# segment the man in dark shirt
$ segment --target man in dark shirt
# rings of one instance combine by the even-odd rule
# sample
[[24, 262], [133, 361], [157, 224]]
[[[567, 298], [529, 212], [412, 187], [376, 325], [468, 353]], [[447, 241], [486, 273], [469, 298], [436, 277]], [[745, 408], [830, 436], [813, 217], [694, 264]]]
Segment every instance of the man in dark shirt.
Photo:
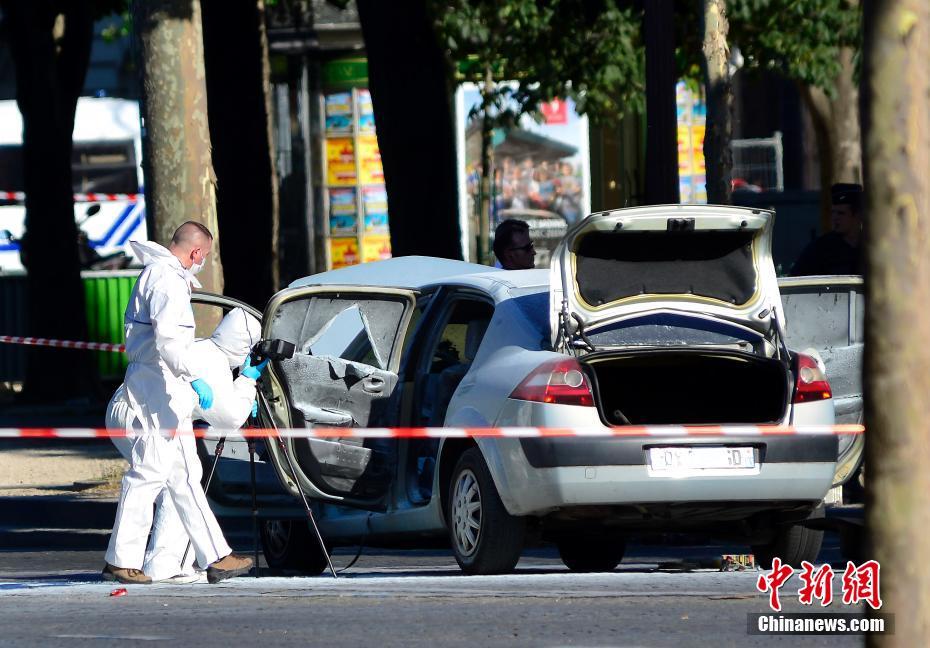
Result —
[[531, 269], [535, 267], [534, 261], [536, 254], [535, 248], [529, 232], [529, 225], [524, 221], [516, 219], [508, 219], [501, 222], [496, 228], [493, 246], [493, 250], [501, 268], [509, 270]]
[[833, 231], [822, 236], [811, 242], [803, 251], [791, 270], [791, 276], [814, 275], [862, 274], [861, 252], [861, 242], [863, 218], [863, 189], [860, 184], [838, 183], [831, 187], [832, 206], [831, 210]]

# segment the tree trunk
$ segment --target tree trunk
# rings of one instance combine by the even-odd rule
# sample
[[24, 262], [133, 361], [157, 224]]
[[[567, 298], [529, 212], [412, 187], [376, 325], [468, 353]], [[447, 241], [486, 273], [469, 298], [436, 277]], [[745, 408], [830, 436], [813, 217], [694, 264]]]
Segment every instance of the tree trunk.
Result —
[[143, 95], [142, 104], [147, 161], [145, 167], [146, 208], [154, 241], [167, 245], [176, 227], [188, 220], [203, 223], [214, 235], [213, 253], [199, 278], [206, 291], [223, 293], [223, 278], [216, 201], [216, 178], [213, 170], [208, 119], [200, 0], [134, 0], [133, 5], [133, 26], [140, 53]]
[[676, 88], [675, 49], [673, 32], [674, 4], [672, 0], [650, 0], [644, 3], [644, 25], [646, 68], [646, 159], [645, 204], [677, 204], [679, 200]]
[[461, 234], [458, 217], [458, 187], [454, 121], [443, 53], [438, 44], [425, 1], [385, 2], [381, 0], [358, 0], [358, 9], [368, 57], [369, 82], [388, 197], [392, 252], [394, 256], [418, 254], [458, 259], [462, 259]]
[[843, 48], [840, 57], [842, 68], [835, 82], [834, 94], [831, 98], [821, 89], [799, 83], [800, 94], [812, 118], [818, 149], [821, 189], [821, 226], [823, 231], [831, 230], [831, 200], [829, 189], [836, 182], [862, 183], [862, 158], [858, 103], [859, 95], [854, 78], [854, 55], [851, 49]]
[[704, 141], [707, 199], [709, 204], [729, 204], [731, 200], [731, 190], [732, 152], [730, 144], [732, 129], [732, 88], [729, 70], [729, 50], [727, 40], [729, 25], [726, 16], [726, 0], [704, 0], [703, 11], [704, 40], [703, 45], [703, 65], [707, 102], [707, 114]]
[[492, 150], [493, 127], [491, 113], [491, 102], [494, 91], [494, 83], [490, 64], [486, 63], [485, 78], [482, 88], [481, 168], [479, 202], [478, 263], [487, 265], [491, 265], [490, 243], [490, 226], [492, 170], [493, 159]]
[[930, 484], [930, 438], [927, 433], [930, 416], [930, 345], [926, 344], [930, 334], [930, 195], [930, 112], [926, 109], [930, 88], [930, 5], [924, 0], [877, 0], [865, 4], [866, 48], [863, 88], [865, 175], [868, 213], [866, 338], [865, 345], [866, 463], [868, 467], [867, 524], [874, 557], [881, 564], [882, 611], [895, 614], [895, 635], [870, 636], [870, 646], [923, 646], [930, 631], [930, 563], [925, 559], [930, 553], [930, 506], [926, 505]]
[[210, 139], [213, 145], [213, 162], [217, 178], [217, 214], [226, 262], [224, 269], [225, 294], [261, 308], [279, 287], [277, 248], [278, 217], [277, 182], [273, 152], [270, 71], [264, 25], [264, 0], [230, 3], [223, 0], [201, 0], [203, 11], [203, 35], [209, 110]]
[[[72, 134], [77, 100], [83, 86], [90, 55], [93, 22], [90, 2], [78, 0], [61, 4], [43, 0], [4, 2], [8, 23], [8, 32], [16, 71], [17, 101], [23, 120], [23, 162], [26, 199], [25, 232], [22, 242], [22, 261], [27, 270], [27, 300], [29, 336], [85, 341], [87, 332], [83, 286], [81, 280], [73, 202], [71, 160]], [[92, 356], [89, 352], [29, 349], [23, 396], [30, 401], [45, 401], [89, 394], [94, 383]], [[49, 370], [67, 363], [68, 371]]]

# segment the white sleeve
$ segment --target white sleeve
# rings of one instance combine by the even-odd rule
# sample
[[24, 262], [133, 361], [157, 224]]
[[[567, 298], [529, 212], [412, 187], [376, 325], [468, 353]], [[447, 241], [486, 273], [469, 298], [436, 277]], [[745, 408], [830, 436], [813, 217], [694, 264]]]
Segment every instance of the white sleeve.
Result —
[[182, 278], [165, 276], [160, 287], [153, 290], [149, 300], [149, 312], [154, 334], [156, 349], [159, 355], [174, 375], [190, 382], [197, 378], [189, 361], [189, 349], [194, 340], [194, 319], [190, 301], [190, 294], [185, 289]]
[[244, 376], [239, 376], [234, 382], [230, 373], [226, 383], [219, 383], [215, 386], [211, 385], [214, 389], [214, 402], [210, 409], [201, 412], [197, 407], [196, 415], [218, 430], [235, 430], [241, 427], [246, 421], [252, 410], [252, 405], [256, 398], [255, 381]]

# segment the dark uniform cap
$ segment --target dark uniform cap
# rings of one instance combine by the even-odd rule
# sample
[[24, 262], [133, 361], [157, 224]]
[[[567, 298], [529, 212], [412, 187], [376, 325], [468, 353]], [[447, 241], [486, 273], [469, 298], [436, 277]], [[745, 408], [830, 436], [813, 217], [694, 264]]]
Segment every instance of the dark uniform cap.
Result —
[[836, 205], [845, 204], [851, 205], [857, 211], [861, 211], [863, 199], [863, 189], [862, 185], [854, 183], [837, 183], [831, 186], [832, 203]]

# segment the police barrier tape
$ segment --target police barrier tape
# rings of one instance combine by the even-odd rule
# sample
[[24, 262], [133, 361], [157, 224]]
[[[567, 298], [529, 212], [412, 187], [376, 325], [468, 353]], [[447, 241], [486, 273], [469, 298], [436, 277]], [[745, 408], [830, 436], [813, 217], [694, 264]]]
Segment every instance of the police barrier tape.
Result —
[[[774, 425], [746, 425], [700, 426], [657, 425], [606, 427], [541, 428], [537, 427], [441, 428], [334, 428], [270, 429], [248, 428], [224, 431], [212, 428], [178, 431], [164, 431], [165, 434], [215, 438], [226, 434], [249, 438], [273, 438], [278, 437], [304, 439], [365, 438], [471, 438], [614, 437], [752, 437], [802, 435], [859, 435], [864, 433], [864, 426], [859, 424], [842, 424], [838, 425], [808, 425], [796, 426]], [[120, 437], [139, 434], [121, 429], [73, 428], [0, 428], [0, 438], [49, 438], [70, 439]]]
[[125, 345], [108, 343], [75, 341], [40, 338], [0, 335], [0, 343], [18, 344], [22, 345], [87, 350], [107, 351], [120, 353], [125, 351]]
[[[111, 202], [120, 201], [137, 202], [141, 194], [99, 193], [76, 193], [72, 195], [75, 202]], [[26, 197], [25, 192], [17, 191], [0, 191], [0, 200], [20, 202], [24, 202]]]

